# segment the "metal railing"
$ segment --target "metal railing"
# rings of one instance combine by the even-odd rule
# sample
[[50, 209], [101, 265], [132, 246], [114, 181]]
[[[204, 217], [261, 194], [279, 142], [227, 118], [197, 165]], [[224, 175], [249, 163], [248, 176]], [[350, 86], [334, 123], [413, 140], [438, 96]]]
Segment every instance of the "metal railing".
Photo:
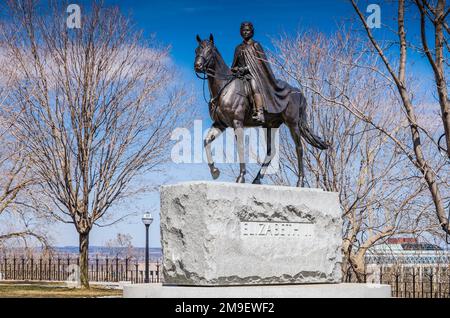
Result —
[[[30, 281], [66, 281], [71, 280], [71, 276], [76, 272], [79, 265], [79, 259], [75, 257], [51, 257], [47, 258], [23, 257], [5, 257], [0, 260], [0, 280], [7, 280]], [[128, 281], [134, 283], [143, 283], [145, 278], [144, 263], [130, 258], [124, 258], [97, 257], [89, 259], [88, 272], [89, 280], [93, 282], [111, 282]], [[149, 278], [151, 283], [157, 283], [161, 282], [160, 273], [160, 262], [151, 264], [153, 269], [149, 271]]]
[[[371, 283], [389, 284], [392, 288], [392, 296], [402, 298], [450, 298], [450, 268], [446, 267], [408, 268], [401, 268], [389, 266], [380, 266], [378, 270], [364, 276], [364, 282]], [[33, 281], [70, 281], [73, 274], [79, 263], [78, 257], [66, 257], [5, 257], [0, 259], [0, 280]], [[90, 257], [88, 270], [89, 280], [93, 282], [113, 282], [126, 281], [134, 283], [144, 283], [145, 276], [144, 267], [144, 262], [132, 258], [102, 257]], [[152, 262], [149, 274], [150, 283], [159, 283], [163, 281], [160, 272], [160, 262]], [[355, 281], [351, 277], [349, 281]]]
[[413, 266], [404, 267], [388, 266], [380, 266], [377, 270], [364, 276], [364, 282], [386, 284], [390, 285], [392, 289], [392, 296], [400, 298], [450, 298], [450, 268], [446, 267], [432, 266], [421, 267]]

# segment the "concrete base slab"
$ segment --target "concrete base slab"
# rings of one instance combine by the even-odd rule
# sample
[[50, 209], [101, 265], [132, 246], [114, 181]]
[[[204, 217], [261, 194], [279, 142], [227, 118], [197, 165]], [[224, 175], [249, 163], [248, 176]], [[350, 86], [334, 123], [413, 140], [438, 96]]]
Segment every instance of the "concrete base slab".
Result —
[[325, 284], [303, 285], [251, 286], [200, 287], [174, 286], [164, 286], [161, 284], [137, 284], [133, 285], [124, 285], [123, 298], [391, 298], [391, 287], [388, 285], [372, 284]]

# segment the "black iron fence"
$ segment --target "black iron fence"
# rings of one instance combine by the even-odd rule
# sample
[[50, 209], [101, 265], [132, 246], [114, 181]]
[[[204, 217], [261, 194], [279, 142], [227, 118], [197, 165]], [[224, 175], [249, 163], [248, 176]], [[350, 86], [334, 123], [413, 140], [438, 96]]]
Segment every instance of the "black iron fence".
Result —
[[[40, 281], [75, 281], [79, 273], [79, 259], [74, 257], [31, 258], [21, 257], [0, 258], [0, 280]], [[96, 257], [90, 259], [88, 269], [89, 280], [93, 282], [113, 282], [126, 281], [134, 283], [144, 283], [145, 275], [144, 270], [145, 266], [144, 262], [129, 258], [122, 258]], [[160, 273], [160, 263], [150, 263], [149, 279], [151, 283], [157, 283], [161, 282]]]
[[446, 267], [432, 266], [381, 266], [364, 277], [365, 282], [372, 283], [389, 284], [392, 289], [392, 296], [400, 298], [450, 298], [450, 268]]
[[[381, 266], [364, 276], [364, 282], [371, 283], [389, 284], [392, 288], [392, 296], [402, 298], [450, 298], [450, 267], [403, 267]], [[0, 280], [35, 281], [74, 281], [79, 269], [79, 259], [75, 257], [50, 257], [46, 258], [26, 257], [5, 257], [0, 259]], [[144, 283], [145, 275], [145, 263], [134, 258], [102, 257], [90, 257], [88, 269], [89, 281], [94, 282], [115, 282], [126, 281], [134, 283]], [[160, 272], [161, 266], [159, 262], [152, 262], [150, 266], [149, 279], [151, 283], [162, 283]]]

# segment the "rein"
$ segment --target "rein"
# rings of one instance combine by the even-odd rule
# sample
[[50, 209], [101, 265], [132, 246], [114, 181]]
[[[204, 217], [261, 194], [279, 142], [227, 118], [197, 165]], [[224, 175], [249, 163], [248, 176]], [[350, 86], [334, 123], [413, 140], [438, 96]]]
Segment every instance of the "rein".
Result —
[[[195, 71], [196, 76], [201, 80], [203, 81], [203, 97], [206, 103], [213, 106], [213, 117], [215, 114], [218, 106], [215, 102], [217, 98], [221, 95], [223, 91], [234, 79], [242, 77], [238, 74], [217, 74], [215, 71], [213, 75], [213, 73], [209, 72], [209, 67], [205, 67], [206, 69], [207, 70], [202, 70], [202, 75], [199, 75], [199, 73]], [[209, 78], [209, 77], [213, 78], [222, 79], [226, 79], [228, 80], [225, 84], [219, 91], [217, 95], [218, 96], [211, 96], [212, 94], [210, 90], [210, 101], [207, 100], [205, 90], [205, 83]]]

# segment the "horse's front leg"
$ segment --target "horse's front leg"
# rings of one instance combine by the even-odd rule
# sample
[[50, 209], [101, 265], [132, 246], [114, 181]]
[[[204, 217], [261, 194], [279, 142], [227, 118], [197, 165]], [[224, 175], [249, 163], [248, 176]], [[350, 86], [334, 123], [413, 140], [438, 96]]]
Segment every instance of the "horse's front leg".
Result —
[[245, 163], [244, 141], [244, 126], [242, 121], [238, 120], [233, 121], [234, 125], [234, 129], [236, 140], [237, 145], [238, 155], [240, 166], [240, 173], [236, 181], [238, 183], [245, 183], [246, 166]]
[[204, 141], [204, 145], [207, 159], [211, 174], [214, 180], [218, 178], [220, 175], [220, 171], [219, 169], [215, 167], [212, 157], [211, 145], [214, 140], [223, 133], [224, 129], [218, 128], [214, 126], [212, 126], [209, 130], [206, 137]]

